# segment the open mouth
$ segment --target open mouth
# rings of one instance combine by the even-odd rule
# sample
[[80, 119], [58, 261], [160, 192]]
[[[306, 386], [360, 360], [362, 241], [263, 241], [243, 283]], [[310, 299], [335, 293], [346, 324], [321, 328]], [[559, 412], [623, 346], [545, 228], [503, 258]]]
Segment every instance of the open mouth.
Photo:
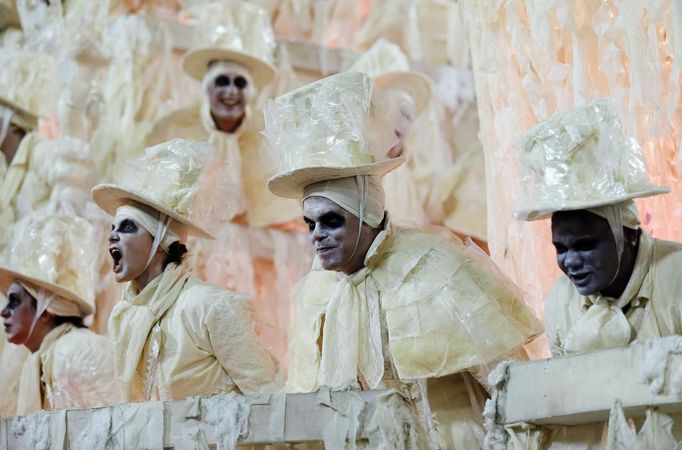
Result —
[[123, 256], [119, 248], [115, 246], [113, 246], [109, 248], [109, 252], [112, 258], [113, 263], [113, 267], [112, 269], [114, 273], [119, 273], [121, 269], [121, 261], [123, 257]]
[[576, 284], [580, 285], [586, 282], [590, 275], [592, 275], [588, 272], [584, 272], [586, 273], [581, 273], [570, 275], [571, 280]]
[[237, 106], [241, 104], [241, 100], [240, 99], [236, 99], [224, 98], [220, 100], [223, 105], [231, 107]]

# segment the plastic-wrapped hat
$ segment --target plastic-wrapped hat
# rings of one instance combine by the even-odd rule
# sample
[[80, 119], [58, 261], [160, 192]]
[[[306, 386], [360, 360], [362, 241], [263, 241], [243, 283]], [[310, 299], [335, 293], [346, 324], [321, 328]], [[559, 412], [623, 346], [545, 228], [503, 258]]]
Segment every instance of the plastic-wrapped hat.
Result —
[[118, 208], [125, 205], [144, 205], [172, 219], [176, 235], [192, 235], [207, 239], [213, 239], [212, 234], [196, 223], [204, 220], [212, 208], [204, 194], [215, 186], [212, 165], [207, 162], [212, 149], [209, 143], [175, 139], [147, 148], [143, 157], [135, 161], [131, 168], [133, 175], [125, 185], [101, 184], [92, 189], [92, 198], [98, 206], [114, 217]]
[[44, 54], [11, 49], [1, 49], [0, 54], [0, 104], [10, 108], [14, 111], [12, 122], [26, 130], [31, 130], [37, 127], [38, 117], [53, 109], [56, 103], [56, 89], [53, 89], [53, 84], [57, 79], [57, 70], [55, 62], [52, 58]]
[[415, 102], [417, 114], [424, 110], [431, 96], [431, 88], [428, 78], [416, 72], [411, 71], [408, 58], [398, 46], [384, 39], [379, 39], [373, 46], [359, 57], [351, 67], [350, 71], [367, 73], [374, 80], [377, 91], [393, 88], [404, 90], [411, 95]]
[[196, 23], [194, 48], [187, 53], [183, 60], [183, 68], [191, 76], [200, 81], [213, 61], [228, 61], [240, 64], [250, 71], [256, 85], [260, 87], [268, 84], [275, 76], [276, 70], [272, 63], [276, 43], [269, 18], [264, 10], [255, 4], [245, 2], [230, 1], [226, 2], [215, 2], [185, 10], [191, 21]]
[[78, 314], [81, 318], [91, 314], [95, 311], [95, 267], [97, 259], [96, 250], [88, 236], [92, 235], [91, 225], [86, 221], [74, 216], [52, 215], [29, 223], [13, 248], [10, 257], [10, 268], [0, 268], [0, 288], [4, 294], [14, 282], [26, 283], [35, 288], [45, 290], [59, 297], [51, 302], [66, 302], [72, 304], [65, 308], [56, 308], [69, 311], [75, 305], [79, 314], [75, 312], [67, 315]]
[[522, 200], [515, 213], [516, 218], [522, 220], [536, 220], [549, 217], [556, 211], [578, 210], [614, 204], [635, 198], [652, 196], [669, 192], [669, 189], [653, 185], [649, 180], [642, 150], [634, 140], [625, 136], [613, 102], [608, 99], [601, 99], [555, 116], [533, 128], [522, 137], [519, 145], [521, 168]]
[[[328, 77], [290, 92], [269, 102], [265, 111], [265, 130], [268, 146], [278, 164], [278, 174], [268, 181], [268, 187], [273, 194], [283, 197], [299, 198], [307, 185], [322, 181], [361, 175], [382, 176], [397, 167], [404, 161], [404, 157], [377, 161], [374, 155], [385, 154], [390, 146], [368, 133], [368, 117], [373, 83], [366, 74], [355, 72], [346, 72]], [[387, 147], [379, 149], [373, 147]]]

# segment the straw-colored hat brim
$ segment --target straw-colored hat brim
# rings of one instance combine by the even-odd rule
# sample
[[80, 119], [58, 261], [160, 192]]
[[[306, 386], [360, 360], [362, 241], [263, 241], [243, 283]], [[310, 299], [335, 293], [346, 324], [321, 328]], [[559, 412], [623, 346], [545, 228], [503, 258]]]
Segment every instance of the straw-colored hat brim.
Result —
[[22, 127], [24, 126], [28, 128], [29, 131], [35, 129], [38, 123], [38, 116], [35, 114], [19, 106], [15, 103], [11, 101], [0, 95], [0, 104], [12, 109], [18, 117], [22, 123]]
[[350, 167], [308, 167], [297, 169], [272, 177], [268, 182], [268, 189], [274, 194], [281, 197], [298, 199], [302, 196], [305, 186], [327, 180], [331, 180], [361, 175], [371, 175], [380, 177], [393, 170], [404, 162], [405, 156], [365, 165]]
[[414, 99], [417, 114], [421, 113], [426, 107], [431, 97], [431, 85], [427, 77], [415, 72], [392, 72], [380, 75], [374, 79], [375, 89], [379, 91], [391, 88], [397, 88], [407, 91]]
[[260, 59], [244, 53], [216, 47], [217, 48], [201, 48], [190, 51], [183, 57], [182, 66], [186, 73], [201, 82], [212, 61], [227, 61], [237, 63], [247, 68], [250, 72], [256, 87], [262, 87], [270, 83], [274, 78], [277, 72], [274, 66]]
[[121, 206], [127, 205], [131, 203], [139, 203], [150, 207], [169, 217], [173, 220], [187, 227], [188, 234], [210, 240], [214, 239], [211, 233], [167, 207], [149, 198], [117, 185], [109, 184], [101, 184], [92, 189], [91, 195], [96, 204], [110, 215], [115, 216], [117, 209]]
[[653, 186], [649, 189], [607, 199], [601, 199], [593, 201], [569, 202], [559, 208], [534, 209], [532, 208], [520, 208], [515, 211], [514, 216], [517, 220], [530, 221], [546, 219], [551, 217], [553, 213], [561, 211], [572, 211], [593, 208], [620, 203], [629, 200], [640, 198], [649, 197], [662, 194], [669, 193], [670, 189], [663, 187]]
[[5, 295], [13, 282], [25, 282], [40, 289], [44, 289], [66, 300], [74, 303], [78, 306], [81, 313], [81, 317], [85, 317], [95, 312], [93, 306], [74, 293], [67, 289], [60, 286], [40, 279], [27, 276], [15, 271], [4, 268], [0, 268], [0, 288]]

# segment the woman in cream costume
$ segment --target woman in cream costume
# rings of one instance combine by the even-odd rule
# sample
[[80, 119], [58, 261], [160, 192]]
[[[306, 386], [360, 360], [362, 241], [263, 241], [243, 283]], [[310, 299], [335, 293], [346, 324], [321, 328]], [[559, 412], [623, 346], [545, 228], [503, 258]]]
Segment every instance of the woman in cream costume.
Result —
[[[599, 100], [554, 117], [536, 126], [521, 139], [522, 185], [526, 188], [515, 216], [523, 220], [552, 219], [552, 238], [557, 254], [557, 263], [564, 274], [555, 284], [547, 297], [545, 307], [545, 325], [553, 356], [565, 355], [624, 346], [637, 339], [645, 339], [682, 334], [682, 280], [679, 275], [682, 264], [682, 244], [653, 238], [640, 228], [639, 215], [633, 199], [667, 193], [668, 189], [652, 185], [648, 178], [641, 148], [625, 136], [612, 100]], [[588, 427], [566, 427], [556, 432], [553, 447], [560, 448], [567, 441], [573, 442], [573, 448], [601, 448], [603, 423]], [[682, 439], [682, 418], [676, 418], [673, 433], [676, 441]], [[673, 437], [666, 436], [662, 443]]]
[[403, 162], [402, 157], [376, 162], [369, 146], [388, 150], [392, 129], [387, 136], [366, 136], [371, 95], [371, 81], [365, 74], [348, 72], [321, 80], [273, 100], [267, 109], [265, 134], [273, 151], [281, 154], [281, 173], [267, 183], [273, 194], [303, 200], [304, 214], [317, 255], [312, 271], [303, 279], [295, 294], [295, 319], [290, 331], [288, 392], [310, 392], [326, 386], [334, 390], [396, 388], [406, 393], [420, 413], [433, 447], [463, 449], [481, 448], [482, 442], [481, 410], [486, 393], [469, 373], [507, 355], [541, 332], [541, 327], [513, 287], [479, 250], [467, 247], [449, 232], [431, 233], [394, 227], [384, 209], [380, 177]]
[[195, 46], [184, 56], [183, 67], [188, 74], [201, 82], [200, 107], [181, 110], [161, 120], [151, 135], [154, 140], [176, 137], [208, 141], [215, 147], [217, 158], [224, 162], [226, 177], [239, 195], [232, 195], [229, 210], [216, 230], [216, 241], [211, 243], [197, 242], [193, 244], [194, 253], [188, 263], [200, 279], [228, 289], [247, 293], [254, 296], [260, 322], [261, 341], [280, 358], [285, 357], [290, 293], [294, 285], [309, 269], [311, 261], [300, 221], [300, 206], [294, 201], [273, 196], [266, 188], [267, 179], [275, 173], [262, 155], [262, 115], [260, 104], [270, 91], [269, 86], [276, 75], [276, 70], [272, 64], [275, 41], [267, 15], [256, 4], [240, 1], [229, 1], [195, 6], [186, 11], [190, 23], [195, 24]]
[[55, 215], [31, 222], [21, 239], [13, 249], [11, 257], [12, 268], [0, 268], [0, 289], [9, 298], [1, 314], [7, 338], [11, 343], [27, 347], [32, 352], [23, 366], [20, 379], [17, 414], [24, 415], [43, 409], [87, 408], [115, 404], [120, 401], [120, 389], [114, 381], [114, 368], [110, 342], [106, 337], [97, 335], [83, 326], [82, 319], [94, 312], [94, 270], [95, 252], [90, 238], [92, 229], [88, 223], [75, 217]]
[[215, 203], [204, 194], [216, 188], [214, 166], [207, 158], [211, 151], [209, 144], [176, 139], [148, 149], [142, 159], [137, 161], [134, 180], [128, 187], [106, 184], [95, 187], [92, 192], [93, 200], [114, 218], [109, 240], [115, 276], [118, 282], [125, 282], [121, 299], [110, 315], [109, 331], [115, 346], [116, 375], [123, 384], [128, 401], [183, 399], [190, 396], [219, 394], [234, 391], [243, 393], [272, 392], [281, 388], [281, 376], [275, 360], [256, 344], [251, 302], [248, 297], [200, 283], [181, 267], [188, 235], [210, 239], [212, 235], [194, 222]]

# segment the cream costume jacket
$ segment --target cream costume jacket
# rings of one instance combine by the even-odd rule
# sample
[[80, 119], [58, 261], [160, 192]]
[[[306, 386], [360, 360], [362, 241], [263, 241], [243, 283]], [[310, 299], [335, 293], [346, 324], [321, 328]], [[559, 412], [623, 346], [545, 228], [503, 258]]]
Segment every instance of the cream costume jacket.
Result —
[[153, 280], [137, 295], [133, 291], [132, 284], [125, 285], [121, 300], [112, 311], [109, 328], [115, 347], [117, 376], [124, 385], [128, 401], [163, 400], [181, 399], [191, 396], [220, 394], [235, 391], [247, 394], [258, 392], [275, 392], [281, 387], [281, 375], [274, 359], [257, 345], [255, 337], [252, 305], [247, 297], [203, 284], [191, 277], [180, 267], [170, 266]]
[[50, 331], [44, 338], [38, 351], [30, 355], [24, 364], [21, 375], [17, 413], [21, 415], [27, 414], [43, 409], [54, 410], [72, 408], [89, 408], [115, 404], [121, 402], [121, 391], [115, 380], [111, 345], [109, 339], [84, 328], [76, 328], [70, 324], [63, 324]]
[[547, 299], [545, 309], [545, 324], [553, 356], [583, 352], [626, 345], [636, 339], [645, 339], [682, 334], [682, 279], [679, 274], [682, 263], [682, 244], [653, 238], [642, 232], [633, 273], [620, 299], [611, 299], [580, 295], [567, 276], [562, 276], [553, 287]]
[[[359, 381], [362, 387], [375, 389], [389, 368], [397, 379], [411, 379], [443, 376], [485, 364], [509, 353], [541, 332], [540, 324], [523, 304], [518, 294], [500, 283], [485, 255], [473, 252], [454, 237], [388, 226], [378, 235], [367, 254], [364, 268], [349, 277], [340, 272], [322, 270], [317, 261], [311, 273], [303, 279], [296, 293], [295, 318], [291, 329], [288, 389], [295, 392], [313, 391], [322, 385], [337, 388]], [[324, 336], [322, 354], [317, 344], [320, 334]], [[358, 367], [357, 373], [345, 372], [348, 366]], [[348, 323], [359, 323], [358, 327], [347, 327]], [[349, 351], [357, 354], [347, 356]]]
[[[376, 238], [365, 259], [365, 267], [351, 276], [321, 269], [317, 260], [314, 269], [301, 283], [295, 296], [295, 318], [290, 332], [288, 392], [310, 392], [325, 386], [335, 389], [353, 387], [365, 389], [396, 388], [406, 392], [426, 429], [437, 431], [435, 436], [429, 432], [440, 448], [457, 449], [473, 449], [482, 447], [481, 409], [486, 393], [466, 371], [507, 355], [542, 331], [540, 324], [524, 306], [515, 292], [500, 284], [485, 256], [468, 249], [455, 237], [388, 226]], [[423, 413], [430, 410], [433, 415]]]

